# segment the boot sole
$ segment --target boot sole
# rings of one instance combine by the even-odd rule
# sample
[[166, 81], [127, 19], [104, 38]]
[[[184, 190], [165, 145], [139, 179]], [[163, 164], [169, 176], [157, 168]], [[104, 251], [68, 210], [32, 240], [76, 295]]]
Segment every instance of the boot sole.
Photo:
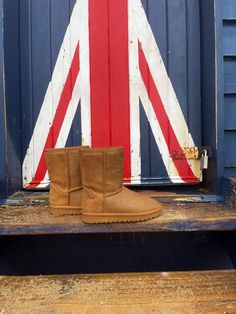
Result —
[[128, 214], [102, 214], [85, 213], [87, 214], [82, 213], [81, 216], [81, 220], [85, 223], [92, 223], [96, 224], [101, 223], [108, 223], [129, 222], [133, 222], [144, 221], [152, 219], [157, 217], [161, 215], [163, 209], [159, 209], [154, 211], [146, 213], [132, 214], [134, 215]]
[[80, 215], [81, 211], [81, 208], [76, 209], [60, 208], [50, 208], [49, 210], [50, 214], [57, 216], [60, 215]]

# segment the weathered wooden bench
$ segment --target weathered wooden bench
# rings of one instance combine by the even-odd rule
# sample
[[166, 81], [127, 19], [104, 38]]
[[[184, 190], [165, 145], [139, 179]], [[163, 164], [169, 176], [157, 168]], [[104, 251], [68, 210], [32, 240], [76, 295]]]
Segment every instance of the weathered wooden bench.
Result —
[[[227, 270], [192, 271], [170, 272], [131, 273], [75, 275], [25, 276], [0, 276], [0, 314], [23, 313], [105, 313], [182, 313], [236, 313], [236, 270]], [[49, 214], [47, 205], [48, 197], [47, 193], [41, 193], [29, 194], [20, 192], [0, 206], [0, 235], [5, 236], [31, 235], [38, 236], [72, 234], [84, 234], [139, 233], [156, 233], [157, 237], [159, 232], [232, 231], [236, 230], [236, 211], [234, 207], [212, 201], [210, 195], [205, 198], [200, 195], [191, 195], [164, 193], [157, 194], [149, 192], [152, 197], [158, 197], [166, 205], [162, 217], [145, 222], [133, 223], [88, 225], [81, 222], [79, 216], [53, 216]]]
[[48, 211], [47, 201], [48, 197], [47, 193], [25, 194], [13, 197], [7, 204], [0, 206], [0, 235], [16, 235], [39, 234], [67, 234], [100, 233], [141, 232], [180, 231], [215, 231], [236, 230], [236, 209], [221, 203], [213, 203], [208, 195], [209, 201], [205, 201], [201, 195], [179, 195], [167, 193], [158, 193], [149, 192], [150, 196], [156, 197], [166, 204], [163, 214], [156, 219], [144, 222], [132, 223], [106, 224], [96, 224], [90, 225], [82, 223], [79, 216], [52, 216]]
[[18, 277], [0, 277], [0, 313], [6, 314], [63, 313], [94, 313], [99, 314], [114, 313], [146, 313], [199, 313], [236, 313], [236, 270], [220, 271], [182, 272], [140, 273], [126, 273], [82, 275], [40, 276]]

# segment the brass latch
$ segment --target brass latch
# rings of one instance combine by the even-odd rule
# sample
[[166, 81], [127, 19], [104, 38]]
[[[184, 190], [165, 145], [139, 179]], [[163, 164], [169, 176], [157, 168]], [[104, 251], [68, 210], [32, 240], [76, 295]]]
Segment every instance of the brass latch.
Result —
[[184, 154], [186, 159], [198, 159], [199, 157], [199, 151], [198, 147], [185, 147], [183, 148], [183, 152]]
[[174, 149], [172, 152], [171, 157], [176, 160], [187, 159], [194, 159], [196, 160], [201, 158], [205, 150], [207, 153], [207, 155], [210, 159], [212, 156], [212, 148], [209, 146], [205, 146], [203, 147], [184, 147], [178, 150], [179, 149]]

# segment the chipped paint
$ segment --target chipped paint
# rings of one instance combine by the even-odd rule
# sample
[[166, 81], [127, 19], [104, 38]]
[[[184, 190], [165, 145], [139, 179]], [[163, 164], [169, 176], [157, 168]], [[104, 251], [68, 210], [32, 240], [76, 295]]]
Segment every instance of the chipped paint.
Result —
[[6, 313], [22, 314], [37, 313], [114, 313], [184, 313], [188, 314], [197, 313], [234, 313], [236, 310], [236, 270], [222, 270], [220, 271], [166, 272], [164, 273], [132, 273], [77, 275], [12, 277], [0, 277], [0, 308], [5, 309]]

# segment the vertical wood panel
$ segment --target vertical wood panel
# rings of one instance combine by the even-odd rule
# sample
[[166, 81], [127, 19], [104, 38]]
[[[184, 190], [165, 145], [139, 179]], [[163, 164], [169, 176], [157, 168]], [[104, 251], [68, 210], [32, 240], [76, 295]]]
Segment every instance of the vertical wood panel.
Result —
[[[81, 104], [79, 103], [71, 128], [71, 130], [69, 134], [66, 146], [77, 146], [81, 145], [82, 134], [81, 127]], [[73, 10], [76, 0], [69, 0], [69, 20]]]
[[225, 109], [224, 118], [224, 126], [225, 130], [236, 130], [236, 95], [234, 94], [230, 95], [225, 95], [224, 100], [224, 111]]
[[110, 129], [110, 98], [109, 91], [110, 87], [109, 76], [109, 44], [108, 21], [108, 12], [109, 8], [107, 0], [100, 0], [99, 5], [102, 10], [99, 10], [97, 0], [89, 0], [89, 29], [90, 51], [90, 80], [91, 112], [92, 145], [95, 147], [104, 146], [109, 146], [111, 143], [110, 132], [106, 131]]
[[64, 37], [65, 31], [67, 28], [69, 23], [70, 17], [70, 2], [67, 0], [51, 0], [50, 3], [51, 34], [51, 50], [52, 64], [52, 68], [54, 68], [55, 64], [62, 41]]
[[225, 57], [224, 60], [224, 92], [225, 94], [229, 94], [236, 93], [236, 56], [234, 57]]
[[222, 45], [223, 65], [224, 73], [224, 87], [223, 85], [224, 98], [224, 156], [225, 176], [235, 176], [236, 166], [236, 155], [235, 151], [236, 141], [236, 104], [235, 100], [236, 86], [236, 77], [235, 73], [236, 69], [236, 38], [235, 34], [236, 28], [236, 2], [231, 0], [224, 1], [220, 0], [221, 9]]
[[81, 126], [81, 103], [79, 102], [75, 115], [71, 128], [66, 145], [67, 146], [80, 146], [81, 144], [82, 133]]
[[[201, 127], [200, 70], [200, 32], [199, 1], [189, 1], [145, 0], [141, 0], [145, 10], [163, 60], [168, 72], [189, 127], [189, 130], [196, 144], [196, 145], [201, 146]], [[144, 177], [148, 175], [152, 178], [163, 178], [167, 176], [162, 160], [151, 131], [149, 124], [145, 118], [143, 110], [140, 113], [141, 120], [142, 162], [142, 174], [144, 170]]]
[[[223, 21], [223, 50], [224, 56], [235, 56], [236, 54], [236, 38], [235, 34], [236, 30], [236, 20], [232, 20], [234, 21]], [[236, 15], [235, 16], [236, 18]]]
[[187, 62], [188, 62], [186, 54], [187, 54], [186, 25], [186, 5], [185, 0], [167, 0], [168, 20], [168, 47], [169, 51], [168, 64], [168, 71], [178, 99], [180, 103], [182, 111], [187, 122], [188, 120], [188, 114], [187, 91]]
[[150, 132], [151, 132], [149, 123], [148, 121], [144, 110], [141, 101], [139, 101], [140, 119], [140, 142], [141, 162], [141, 168], [142, 178], [147, 178], [151, 177], [151, 167], [150, 146], [151, 148], [150, 141]]
[[225, 167], [236, 167], [236, 148], [235, 150], [236, 144], [236, 131], [225, 131], [225, 148], [224, 146], [225, 152]]
[[51, 38], [50, 0], [31, 0], [31, 25], [32, 31], [31, 35], [32, 45], [32, 79], [33, 101], [33, 117], [34, 123], [38, 116], [43, 100], [45, 94], [49, 83], [51, 78], [52, 71]]
[[[143, 178], [147, 178], [151, 177], [151, 144], [150, 142], [151, 138], [150, 133], [151, 131], [149, 123], [146, 117], [145, 111], [143, 110], [143, 106], [141, 102], [142, 101], [139, 101], [140, 117], [140, 142], [141, 162], [141, 170], [142, 176]], [[147, 18], [150, 19], [149, 17], [148, 0], [142, 0], [142, 4], [145, 11], [147, 15]]]
[[146, 10], [149, 22], [152, 28], [152, 31], [156, 40], [159, 49], [163, 60], [166, 67], [167, 65], [168, 50], [167, 33], [168, 29], [167, 20], [167, 10], [166, 12], [167, 6], [167, 0], [148, 0], [148, 5], [146, 8]]
[[128, 48], [128, 0], [114, 0], [109, 3], [109, 54], [110, 98], [111, 136], [111, 146], [124, 146], [124, 170], [125, 178], [130, 178], [131, 174], [130, 157], [130, 113], [129, 82], [129, 71]]
[[20, 187], [21, 183], [21, 127], [22, 129], [21, 120], [21, 103], [20, 96], [21, 92], [20, 71], [20, 55], [19, 16], [19, 0], [10, 0], [4, 2], [4, 54], [5, 82], [6, 113], [7, 129], [7, 161], [8, 183], [8, 188], [10, 192], [12, 192]]
[[[29, 144], [38, 115], [49, 83], [51, 79], [52, 72], [55, 65], [64, 35], [69, 23], [70, 15], [76, 0], [22, 0], [20, 3], [20, 25], [21, 47], [21, 78], [22, 92], [21, 96], [22, 106], [22, 124], [24, 125], [22, 137], [23, 141], [23, 157], [24, 157]], [[49, 106], [58, 106], [52, 100]], [[72, 136], [69, 144], [72, 145]], [[35, 146], [35, 154], [37, 154], [37, 149]], [[53, 92], [52, 97], [53, 100]]]
[[[51, 48], [50, 46], [51, 54], [52, 69], [53, 71], [58, 55], [58, 53], [61, 47], [65, 32], [69, 24], [70, 14], [70, 4], [68, 0], [50, 0], [50, 32], [51, 30], [50, 36]], [[70, 132], [67, 142], [68, 146], [72, 146], [72, 133]], [[56, 108], [58, 104], [55, 101], [54, 96], [52, 90], [52, 107]], [[67, 74], [63, 65], [61, 68], [61, 74], [63, 77], [67, 77]], [[56, 139], [53, 131], [53, 143], [56, 143]], [[72, 108], [70, 107], [67, 109], [70, 111], [72, 117]], [[70, 45], [63, 48], [70, 50]], [[71, 60], [64, 59], [65, 63]]]
[[[32, 45], [31, 49], [32, 53], [32, 87], [33, 95], [32, 99], [33, 109], [33, 121], [35, 124], [49, 83], [51, 79], [52, 72], [51, 39], [51, 27], [50, 4], [50, 0], [32, 0], [31, 5], [31, 17], [32, 15], [31, 24], [32, 31], [31, 34], [32, 38], [31, 41]], [[34, 160], [33, 164], [33, 168], [36, 172], [38, 166]], [[36, 144], [34, 146], [35, 154], [37, 153], [37, 149]]]
[[73, 10], [75, 3], [77, 0], [69, 0], [69, 12], [71, 17], [71, 14]]
[[3, 2], [4, 1], [0, 0], [0, 143], [1, 147], [0, 152], [0, 198], [6, 198], [7, 196], [7, 166], [6, 161], [7, 163], [6, 156], [6, 122], [5, 124], [6, 111], [5, 113], [6, 106], [4, 98], [4, 67], [3, 34]]
[[226, 19], [235, 19], [236, 17], [236, 1], [234, 0], [221, 0], [222, 13], [222, 17]]
[[189, 130], [192, 136], [196, 146], [201, 146], [201, 82], [200, 73], [201, 69], [200, 48], [200, 28], [199, 9], [199, 1], [192, 0], [188, 1], [186, 1], [186, 25], [187, 55], [187, 94], [188, 118], [187, 122], [189, 127]]
[[21, 0], [20, 3], [20, 47], [21, 79], [21, 87], [22, 121], [23, 128], [22, 129], [22, 153], [23, 157], [25, 156], [32, 134], [34, 122], [33, 121], [33, 102], [32, 98], [33, 94], [32, 87], [32, 52], [31, 48], [32, 44], [32, 35], [31, 22], [32, 18], [31, 13], [31, 0]]
[[[168, 62], [168, 44], [167, 40], [168, 38], [167, 13], [166, 8], [167, 10], [167, 5], [166, 0], [161, 0], [157, 1], [153, 0], [149, 0], [148, 5], [147, 12], [149, 21], [159, 49], [164, 63], [167, 68]], [[150, 146], [149, 151], [150, 157], [149, 155], [150, 171], [150, 177], [157, 177], [165, 179], [169, 179], [163, 162], [158, 148], [155, 141], [150, 126], [149, 128], [149, 144]]]

